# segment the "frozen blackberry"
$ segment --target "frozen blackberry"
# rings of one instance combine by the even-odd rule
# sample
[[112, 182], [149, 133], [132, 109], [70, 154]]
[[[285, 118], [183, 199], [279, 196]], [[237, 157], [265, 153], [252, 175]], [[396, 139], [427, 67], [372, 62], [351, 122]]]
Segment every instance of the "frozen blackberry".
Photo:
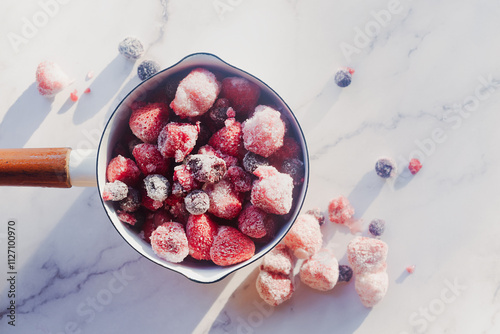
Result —
[[323, 225], [325, 221], [325, 217], [320, 208], [317, 207], [307, 211], [306, 214], [314, 216], [317, 220], [319, 224], [319, 225]]
[[381, 158], [376, 162], [375, 166], [375, 170], [378, 176], [382, 177], [383, 178], [387, 178], [394, 177], [397, 173], [397, 167], [396, 163], [393, 159], [389, 158]]
[[207, 182], [211, 183], [215, 183], [221, 180], [225, 174], [227, 169], [224, 160], [215, 156], [204, 154], [195, 154], [187, 157], [186, 160], [186, 164], [189, 168], [195, 179], [203, 183]]
[[209, 208], [210, 204], [210, 200], [208, 194], [201, 190], [194, 190], [185, 197], [184, 201], [186, 209], [190, 214], [195, 215], [200, 215], [206, 212]]
[[133, 212], [137, 211], [140, 207], [141, 206], [141, 202], [140, 191], [131, 187], [128, 188], [128, 193], [127, 197], [120, 201], [119, 204], [121, 209], [126, 212]]
[[344, 265], [339, 265], [339, 276], [338, 281], [341, 282], [349, 282], [351, 279], [353, 275], [353, 271], [350, 266]]
[[374, 236], [378, 237], [382, 235], [384, 233], [385, 229], [385, 221], [381, 219], [373, 219], [369, 225], [369, 232]]
[[139, 65], [137, 69], [137, 73], [140, 79], [144, 81], [156, 73], [161, 69], [160, 65], [156, 62], [151, 60], [145, 60]]
[[157, 174], [151, 174], [144, 179], [144, 183], [147, 194], [152, 200], [162, 202], [168, 197], [170, 185], [168, 179], [164, 176]]
[[335, 82], [338, 86], [343, 88], [348, 86], [351, 84], [352, 78], [352, 73], [355, 71], [349, 68], [340, 68], [336, 73], [334, 78]]
[[128, 37], [123, 40], [123, 41], [119, 43], [118, 49], [120, 54], [122, 54], [125, 58], [134, 60], [139, 58], [143, 55], [144, 51], [144, 49], [142, 43], [136, 38], [132, 37]]
[[288, 159], [284, 160], [281, 167], [281, 171], [291, 176], [293, 180], [294, 185], [298, 185], [303, 183], [304, 177], [304, 164], [301, 160], [297, 159], [293, 158], [295, 159]]
[[248, 151], [245, 155], [243, 159], [243, 166], [246, 171], [253, 174], [253, 173], [258, 167], [263, 166], [269, 166], [270, 164], [267, 158], [265, 158], [259, 155], [252, 152]]

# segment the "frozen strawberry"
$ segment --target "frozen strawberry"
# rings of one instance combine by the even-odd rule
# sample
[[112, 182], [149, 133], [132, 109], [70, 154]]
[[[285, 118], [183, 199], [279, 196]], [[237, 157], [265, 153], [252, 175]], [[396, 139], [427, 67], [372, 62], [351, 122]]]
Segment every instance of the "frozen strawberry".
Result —
[[244, 146], [247, 150], [267, 158], [277, 151], [283, 144], [285, 130], [285, 126], [281, 118], [281, 114], [279, 112], [268, 106], [261, 105], [256, 107], [253, 116], [245, 121], [242, 126]]
[[36, 72], [36, 79], [38, 86], [38, 90], [40, 94], [49, 97], [53, 96], [65, 88], [69, 83], [69, 79], [68, 77], [57, 64], [49, 61], [42, 61], [38, 66]]
[[260, 271], [256, 281], [256, 288], [259, 295], [266, 303], [272, 306], [277, 306], [290, 299], [294, 291], [294, 285], [292, 281], [288, 275], [283, 275], [274, 273], [270, 273], [266, 271]]
[[294, 254], [298, 258], [305, 259], [310, 257], [320, 250], [323, 242], [319, 224], [313, 216], [305, 214], [300, 214], [290, 230], [283, 239], [285, 244]]
[[210, 219], [210, 217], [204, 214], [198, 215], [190, 215], [186, 227], [186, 231], [189, 248], [189, 254], [194, 258], [200, 260], [210, 260], [210, 250], [218, 231], [218, 225]]
[[337, 282], [339, 277], [339, 264], [332, 251], [328, 249], [322, 249], [310, 258], [304, 261], [300, 269], [300, 278], [303, 283], [314, 289], [322, 291], [327, 291], [333, 289]]
[[204, 145], [198, 150], [198, 154], [203, 154], [216, 156], [217, 157], [223, 159], [226, 164], [226, 167], [229, 168], [230, 166], [234, 166], [238, 165], [238, 158], [221, 152], [220, 151], [213, 148], [212, 146], [208, 145]]
[[411, 173], [411, 174], [415, 175], [422, 167], [422, 165], [418, 159], [411, 159], [411, 160], [408, 167]]
[[223, 153], [233, 156], [237, 156], [241, 149], [243, 144], [242, 139], [242, 128], [240, 123], [233, 118], [230, 118], [225, 121], [225, 126], [214, 134], [209, 141], [209, 145]]
[[251, 203], [257, 207], [269, 213], [283, 215], [289, 212], [292, 204], [293, 184], [293, 180], [289, 175], [278, 172], [273, 166], [261, 166], [254, 171], [254, 174], [260, 179], [255, 181], [254, 181], [251, 193]]
[[163, 209], [158, 209], [153, 215], [153, 217], [154, 225], [157, 226], [163, 225], [164, 223], [173, 221], [173, 217], [172, 216], [167, 210]]
[[135, 215], [132, 213], [126, 212], [119, 210], [117, 210], [117, 216], [119, 220], [133, 226], [137, 223], [137, 219]]
[[240, 167], [236, 166], [232, 166], [228, 168], [226, 173], [224, 177], [228, 179], [233, 185], [235, 190], [238, 192], [247, 192], [251, 190], [252, 186], [252, 176]]
[[151, 103], [132, 111], [129, 121], [129, 126], [135, 136], [144, 142], [151, 143], [155, 143], [161, 130], [166, 124], [168, 120], [168, 106], [163, 103]]
[[293, 262], [292, 256], [289, 250], [284, 244], [280, 243], [272, 250], [264, 256], [260, 269], [262, 271], [266, 271], [270, 273], [285, 275], [291, 275], [293, 272], [294, 263]]
[[193, 176], [197, 181], [204, 183], [206, 182], [213, 183], [220, 181], [226, 173], [226, 165], [223, 159], [219, 158], [215, 156], [203, 154], [196, 154], [188, 156], [185, 162]]
[[249, 259], [255, 254], [255, 245], [253, 241], [235, 228], [228, 226], [220, 226], [216, 235], [212, 246], [210, 250], [210, 256], [212, 261], [219, 266], [227, 266], [239, 263]]
[[117, 180], [121, 181], [127, 185], [132, 186], [138, 182], [140, 178], [141, 173], [134, 161], [128, 158], [119, 155], [112, 159], [107, 166], [106, 175], [108, 182], [113, 182]]
[[185, 207], [188, 212], [193, 215], [200, 215], [208, 211], [210, 204], [210, 199], [208, 195], [204, 191], [200, 190], [194, 190], [187, 195], [184, 199]]
[[234, 109], [237, 113], [241, 113], [246, 115], [255, 109], [258, 100], [260, 95], [260, 90], [258, 86], [243, 78], [239, 77], [226, 77], [222, 82], [221, 96], [227, 98], [230, 102], [230, 104]]
[[388, 245], [384, 242], [378, 239], [363, 237], [356, 237], [348, 244], [347, 251], [347, 256], [350, 264], [355, 274], [372, 273], [385, 270], [386, 268], [386, 261], [388, 250]]
[[127, 197], [128, 191], [128, 186], [124, 183], [120, 181], [117, 180], [111, 183], [109, 182], [105, 184], [102, 195], [102, 199], [105, 201], [119, 201]]
[[338, 196], [340, 197], [335, 198], [330, 201], [328, 206], [329, 218], [331, 222], [338, 224], [346, 225], [350, 225], [350, 223], [354, 214], [354, 209], [349, 202], [348, 199], [343, 196]]
[[220, 91], [220, 84], [216, 79], [215, 75], [207, 70], [202, 68], [198, 68], [193, 70], [182, 80], [177, 88], [174, 100], [171, 102], [170, 106], [177, 115], [183, 118], [186, 117], [194, 117], [199, 116], [207, 112], [213, 105]]
[[135, 159], [137, 165], [141, 171], [144, 175], [157, 174], [165, 175], [168, 169], [169, 165], [169, 161], [163, 157], [155, 145], [147, 143], [143, 143], [134, 146], [132, 153]]
[[237, 193], [234, 189], [229, 181], [224, 179], [216, 183], [206, 183], [203, 188], [203, 189], [208, 195], [210, 199], [210, 206], [208, 212], [220, 218], [227, 219], [232, 219], [237, 217], [242, 208], [242, 203]]
[[151, 211], [155, 211], [162, 207], [163, 205], [163, 201], [159, 201], [155, 200], [148, 196], [147, 190], [143, 186], [141, 189], [141, 204], [147, 209]]
[[307, 211], [306, 214], [308, 214], [314, 216], [318, 222], [320, 226], [324, 224], [325, 220], [325, 216], [322, 211], [319, 207], [314, 207], [314, 208]]
[[174, 183], [172, 188], [172, 193], [177, 196], [185, 196], [186, 194], [199, 187], [199, 182], [195, 179], [193, 174], [190, 169], [187, 165], [182, 164], [175, 167], [174, 170], [173, 179]]
[[184, 226], [176, 222], [168, 222], [155, 229], [151, 236], [151, 242], [152, 248], [156, 255], [167, 261], [175, 263], [181, 262], [189, 253], [189, 248]]
[[142, 227], [142, 238], [149, 243], [151, 243], [151, 236], [154, 231], [160, 225], [155, 224], [154, 218], [153, 214], [148, 214], [144, 223]]
[[126, 197], [119, 202], [119, 205], [122, 210], [126, 212], [134, 212], [138, 210], [140, 208], [141, 204], [141, 197], [140, 193], [137, 189], [130, 187], [128, 187], [128, 193]]
[[355, 275], [355, 289], [359, 296], [362, 302], [365, 307], [373, 307], [382, 300], [386, 293], [388, 288], [388, 274], [384, 271], [373, 273], [368, 273], [359, 275]]
[[293, 138], [288, 136], [283, 138], [283, 145], [270, 157], [271, 163], [275, 166], [281, 166], [285, 160], [290, 159], [301, 159], [301, 149], [299, 143]]
[[270, 223], [266, 221], [272, 219], [267, 213], [263, 211], [252, 205], [249, 205], [243, 209], [238, 217], [238, 227], [241, 232], [248, 236], [252, 238], [262, 238], [267, 235], [267, 230], [266, 225]]
[[200, 129], [199, 122], [196, 125], [181, 123], [170, 122], [161, 131], [158, 137], [158, 149], [165, 158], [174, 158], [176, 162], [181, 162], [192, 150], [196, 144], [196, 143]]
[[168, 209], [169, 213], [174, 217], [176, 221], [182, 223], [182, 224], [186, 224], [190, 214], [189, 213], [186, 209], [183, 198], [171, 195], [172, 196], [169, 196], [165, 202], [165, 208]]

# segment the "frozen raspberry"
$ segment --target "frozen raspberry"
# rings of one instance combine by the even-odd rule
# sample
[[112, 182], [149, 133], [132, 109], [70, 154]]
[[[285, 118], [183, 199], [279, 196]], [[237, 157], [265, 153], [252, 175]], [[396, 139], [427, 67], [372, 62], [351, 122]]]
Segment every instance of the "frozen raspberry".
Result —
[[270, 273], [280, 274], [285, 275], [291, 275], [293, 271], [293, 260], [290, 252], [287, 247], [283, 244], [278, 244], [276, 247], [264, 256], [260, 269], [262, 271], [266, 271]]
[[380, 219], [373, 219], [369, 225], [369, 231], [373, 236], [378, 237], [382, 235], [384, 233], [385, 229], [385, 221]]
[[252, 179], [251, 175], [243, 170], [243, 168], [236, 166], [232, 166], [228, 168], [226, 173], [224, 177], [228, 179], [233, 185], [235, 190], [238, 192], [247, 192], [251, 190], [252, 186]]
[[247, 150], [260, 155], [264, 157], [268, 157], [278, 150], [283, 145], [283, 141], [285, 130], [285, 126], [280, 117], [280, 113], [272, 108], [267, 106], [260, 105], [256, 107], [253, 116], [245, 121], [242, 126], [244, 146]]
[[300, 146], [297, 141], [293, 138], [288, 136], [283, 138], [283, 144], [270, 158], [272, 164], [277, 166], [281, 166], [285, 160], [290, 159], [299, 159], [300, 161], [301, 155], [301, 150]]
[[109, 182], [105, 184], [102, 195], [102, 199], [105, 201], [119, 201], [127, 197], [128, 191], [128, 186], [124, 183], [120, 181], [117, 180], [111, 183]]
[[406, 269], [406, 270], [409, 274], [413, 274], [415, 270], [415, 265], [411, 265], [410, 267], [409, 265]]
[[253, 173], [258, 167], [263, 166], [269, 166], [270, 164], [268, 159], [261, 156], [252, 152], [247, 152], [244, 157], [242, 163], [245, 170], [250, 173]]
[[143, 182], [147, 193], [147, 196], [155, 201], [163, 202], [167, 198], [169, 194], [170, 188], [170, 183], [166, 177], [158, 174], [151, 174], [146, 177]]
[[140, 208], [141, 204], [141, 199], [140, 192], [136, 189], [129, 187], [127, 196], [119, 202], [119, 205], [122, 210], [126, 212], [134, 212], [138, 210]]
[[110, 161], [107, 167], [106, 175], [108, 182], [113, 182], [117, 180], [121, 181], [130, 186], [132, 186], [138, 182], [140, 177], [141, 173], [139, 169], [133, 160], [124, 157], [119, 155]]
[[376, 162], [375, 166], [375, 170], [378, 176], [379, 176], [383, 178], [389, 178], [394, 177], [397, 173], [397, 167], [396, 163], [393, 159], [389, 158], [381, 158]]
[[163, 201], [159, 201], [155, 200], [148, 196], [147, 190], [143, 186], [141, 189], [141, 204], [147, 209], [151, 211], [155, 211], [162, 207], [163, 207]]
[[238, 158], [233, 156], [228, 155], [223, 153], [218, 150], [216, 150], [212, 147], [209, 145], [204, 145], [198, 150], [198, 154], [212, 155], [217, 157], [223, 159], [226, 164], [226, 167], [229, 168], [230, 166], [234, 166], [238, 165]]
[[132, 151], [132, 155], [134, 156], [136, 163], [139, 168], [144, 175], [157, 174], [165, 175], [168, 169], [169, 165], [168, 160], [163, 157], [155, 145], [147, 143], [143, 143], [141, 144], [135, 145]]
[[230, 109], [230, 104], [228, 99], [222, 98], [220, 98], [216, 100], [214, 104], [210, 109], [208, 113], [209, 117], [213, 123], [213, 124], [216, 128], [220, 128], [224, 126], [224, 124], [225, 120], [229, 118], [228, 113], [228, 109]]
[[273, 166], [261, 166], [254, 171], [254, 175], [260, 178], [254, 182], [251, 192], [251, 203], [257, 207], [269, 213], [282, 215], [288, 213], [291, 208], [292, 203], [293, 185], [293, 180], [289, 175], [278, 172]]
[[294, 285], [291, 279], [287, 276], [279, 274], [271, 273], [261, 270], [257, 278], [256, 285], [257, 291], [260, 297], [268, 304], [273, 306], [277, 306], [290, 299], [294, 291]]
[[173, 196], [169, 196], [165, 202], [166, 207], [173, 217], [175, 217], [176, 221], [182, 223], [182, 224], [186, 224], [190, 214], [189, 213], [186, 209], [184, 202], [184, 199], [179, 197]]
[[144, 48], [141, 42], [136, 38], [132, 37], [128, 37], [119, 43], [118, 47], [119, 53], [123, 55], [125, 58], [135, 60], [139, 58], [143, 55], [144, 51]]
[[267, 220], [272, 219], [267, 213], [263, 211], [252, 205], [249, 205], [243, 209], [238, 217], [238, 227], [241, 232], [248, 236], [252, 238], [263, 238], [267, 233], [266, 225], [268, 225]]
[[68, 77], [57, 64], [47, 61], [42, 61], [38, 66], [36, 72], [36, 79], [38, 86], [38, 90], [40, 94], [49, 97], [53, 96], [65, 88], [69, 83], [69, 79]]
[[220, 218], [227, 219], [233, 219], [238, 215], [242, 208], [242, 204], [237, 192], [234, 189], [229, 181], [224, 179], [216, 183], [206, 183], [203, 188], [203, 189], [208, 195], [210, 199], [210, 206], [208, 212]]
[[353, 275], [353, 271], [350, 266], [344, 265], [339, 265], [339, 273], [338, 282], [349, 282], [351, 279]]
[[199, 187], [199, 185], [188, 166], [183, 164], [184, 165], [179, 165], [174, 168], [173, 180], [174, 182], [172, 192], [174, 194], [177, 196], [183, 196], [186, 194]]
[[222, 81], [221, 96], [228, 99], [231, 105], [237, 113], [241, 113], [246, 115], [255, 109], [258, 100], [260, 95], [260, 90], [258, 86], [243, 78], [239, 77], [227, 77]]
[[203, 154], [195, 154], [187, 157], [186, 164], [196, 180], [203, 183], [207, 182], [212, 183], [218, 182], [222, 179], [226, 172], [226, 166], [225, 161], [215, 156]]
[[327, 291], [333, 289], [337, 282], [339, 277], [339, 264], [332, 251], [328, 249], [322, 249], [305, 261], [300, 268], [300, 278], [303, 283], [314, 289], [322, 291]]
[[388, 247], [386, 243], [378, 239], [363, 237], [356, 237], [348, 244], [347, 251], [347, 256], [350, 264], [355, 274], [373, 273], [386, 269], [386, 260], [388, 251]]
[[181, 117], [194, 117], [199, 116], [207, 112], [213, 105], [220, 91], [220, 84], [216, 79], [214, 74], [202, 68], [198, 68], [191, 71], [188, 76], [183, 79], [177, 88], [174, 100], [171, 102], [170, 106], [173, 110], [175, 114]]
[[306, 214], [308, 214], [314, 216], [318, 222], [320, 226], [324, 224], [325, 220], [325, 216], [321, 210], [320, 208], [316, 207], [312, 209], [307, 211]]
[[354, 213], [354, 208], [350, 204], [347, 198], [343, 196], [339, 196], [339, 197], [332, 199], [329, 203], [328, 209], [330, 221], [337, 224], [347, 225], [348, 227], [351, 223]]
[[304, 164], [301, 160], [297, 159], [287, 159], [285, 160], [284, 160], [281, 166], [281, 171], [291, 176], [293, 180], [294, 185], [298, 185], [303, 183], [305, 170]]
[[192, 150], [196, 144], [196, 143], [200, 129], [199, 122], [195, 125], [171, 122], [166, 125], [160, 133], [158, 137], [158, 147], [162, 155], [167, 158], [171, 157], [175, 158], [175, 162], [181, 162]]
[[415, 159], [411, 159], [411, 160], [408, 167], [411, 173], [411, 174], [415, 175], [422, 167], [422, 165], [419, 160], [414, 158]]
[[152, 60], [145, 60], [138, 65], [137, 71], [138, 77], [143, 81], [147, 79], [157, 73], [161, 68], [161, 66], [156, 62]]
[[195, 215], [200, 215], [204, 213], [209, 209], [210, 205], [210, 201], [209, 197], [206, 193], [201, 190], [194, 190], [187, 195], [184, 199], [186, 209], [190, 214]]
[[155, 143], [162, 129], [168, 121], [168, 106], [163, 103], [151, 103], [133, 110], [129, 120], [129, 126], [135, 136], [141, 140], [148, 143]]
[[117, 216], [119, 220], [132, 226], [136, 225], [137, 221], [137, 220], [136, 216], [132, 213], [126, 212], [119, 210], [117, 210]]
[[235, 228], [228, 226], [220, 226], [216, 235], [212, 246], [210, 250], [210, 256], [212, 261], [219, 266], [227, 266], [239, 263], [249, 259], [255, 254], [255, 245], [253, 241]]
[[156, 255], [167, 261], [175, 263], [181, 262], [189, 253], [189, 247], [185, 231], [183, 225], [175, 222], [169, 222], [160, 226], [152, 233], [151, 240], [152, 248]]
[[209, 145], [223, 153], [233, 156], [237, 156], [242, 147], [242, 131], [241, 124], [233, 118], [230, 118], [225, 121], [225, 126], [214, 134], [209, 141]]
[[349, 86], [351, 83], [352, 79], [352, 75], [354, 72], [354, 70], [350, 68], [346, 67], [341, 67], [336, 73], [334, 78], [335, 82], [338, 86], [343, 88]]
[[385, 295], [387, 291], [388, 285], [388, 274], [384, 271], [373, 273], [367, 273], [360, 275], [355, 275], [355, 289], [359, 296], [362, 302], [365, 307], [373, 307], [382, 300]]
[[218, 231], [218, 225], [210, 219], [210, 217], [204, 214], [198, 215], [190, 215], [186, 227], [186, 231], [189, 248], [189, 254], [194, 258], [200, 260], [211, 260], [210, 254], [210, 250], [213, 244]]
[[294, 254], [297, 258], [306, 259], [310, 257], [320, 250], [323, 242], [319, 224], [313, 216], [305, 214], [306, 215], [299, 215], [292, 227], [283, 240], [285, 244]]

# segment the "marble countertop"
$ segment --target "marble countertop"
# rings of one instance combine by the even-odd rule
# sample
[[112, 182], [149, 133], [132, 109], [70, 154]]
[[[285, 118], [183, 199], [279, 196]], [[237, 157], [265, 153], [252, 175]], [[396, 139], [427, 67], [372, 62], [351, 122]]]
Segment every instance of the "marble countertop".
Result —
[[[153, 59], [166, 68], [192, 52], [208, 51], [264, 80], [282, 96], [302, 123], [310, 153], [311, 174], [305, 208], [320, 206], [325, 212], [329, 199], [344, 194], [356, 209], [355, 217], [367, 223], [376, 217], [388, 222], [383, 239], [389, 246], [388, 266], [389, 290], [384, 300], [370, 310], [362, 306], [351, 282], [323, 294], [297, 282], [294, 298], [273, 309], [262, 302], [255, 289], [258, 262], [208, 286], [192, 282], [143, 258], [122, 240], [106, 217], [95, 188], [48, 189], [4, 187], [0, 189], [0, 333], [304, 333], [313, 329], [314, 333], [498, 333], [500, 329], [500, 258], [498, 209], [500, 205], [500, 131], [500, 75], [499, 58], [500, 4], [493, 0], [420, 2], [407, 0], [345, 1], [265, 0], [164, 0], [152, 1], [4, 0], [0, 7], [0, 148], [51, 147], [96, 148], [104, 123], [120, 101], [140, 80], [136, 74], [137, 64], [125, 60], [117, 51], [117, 45], [126, 36], [137, 36], [146, 47], [145, 59]], [[34, 79], [37, 64], [46, 59], [54, 60], [75, 80], [52, 100], [39, 96]], [[7, 242], [9, 221], [15, 221], [17, 256], [15, 328], [8, 324]], [[346, 264], [345, 249], [352, 236], [348, 230], [328, 222], [323, 226], [324, 242], [334, 249], [340, 262]], [[393, 182], [385, 182], [374, 174], [374, 162], [381, 156], [391, 156], [398, 162], [400, 173]], [[351, 86], [342, 90], [334, 84], [333, 75], [340, 65], [356, 69]], [[413, 177], [405, 167], [411, 157], [419, 157], [424, 167]], [[89, 85], [93, 91], [75, 103], [68, 98], [74, 88], [81, 93]], [[411, 276], [404, 269], [411, 264], [417, 268]], [[91, 80], [84, 79], [89, 70], [96, 73]]]

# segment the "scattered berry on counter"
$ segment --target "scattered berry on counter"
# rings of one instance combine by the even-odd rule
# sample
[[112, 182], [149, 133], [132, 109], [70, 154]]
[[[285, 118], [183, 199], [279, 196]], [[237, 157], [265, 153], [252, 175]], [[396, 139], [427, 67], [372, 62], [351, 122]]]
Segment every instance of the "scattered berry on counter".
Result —
[[240, 77], [227, 77], [222, 82], [221, 96], [228, 99], [232, 107], [233, 107], [237, 114], [247, 115], [255, 109], [260, 95], [260, 91], [259, 87], [245, 79]]
[[227, 266], [245, 261], [251, 258], [255, 252], [255, 245], [253, 241], [234, 227], [226, 226], [220, 226], [216, 235], [212, 246], [210, 249], [210, 256], [212, 261], [219, 266]]
[[199, 123], [193, 125], [193, 124], [170, 122], [160, 131], [158, 138], [158, 147], [162, 155], [166, 158], [174, 158], [176, 162], [181, 162], [192, 150], [196, 144], [196, 142], [200, 128]]
[[336, 284], [339, 277], [339, 265], [337, 260], [334, 255], [333, 251], [329, 249], [323, 248], [316, 253], [310, 258], [304, 261], [300, 269], [300, 278], [303, 283], [314, 289], [322, 291], [330, 291]]
[[285, 275], [291, 275], [293, 272], [294, 262], [292, 258], [290, 251], [284, 244], [280, 243], [276, 247], [263, 257], [263, 260], [259, 270], [271, 273]]
[[38, 66], [36, 72], [36, 79], [38, 86], [38, 90], [41, 95], [49, 97], [53, 96], [65, 88], [70, 82], [68, 77], [58, 65], [52, 62], [48, 61], [42, 61]]
[[251, 152], [247, 152], [244, 157], [242, 163], [245, 170], [250, 173], [253, 173], [258, 167], [263, 166], [269, 166], [269, 160], [257, 154]]
[[78, 100], [78, 94], [76, 89], [74, 90], [70, 93], [70, 98], [73, 102], [77, 102]]
[[306, 259], [310, 257], [320, 250], [323, 242], [320, 227], [317, 221], [313, 216], [306, 214], [299, 215], [291, 229], [284, 238], [284, 243], [294, 254], [298, 259]]
[[210, 204], [210, 200], [208, 195], [204, 191], [200, 190], [194, 190], [187, 195], [184, 199], [185, 206], [187, 211], [192, 215], [200, 215], [208, 211]]
[[385, 229], [385, 221], [381, 219], [375, 219], [371, 221], [369, 225], [369, 231], [373, 236], [378, 237], [382, 235], [384, 233]]
[[200, 260], [211, 260], [210, 254], [210, 250], [212, 246], [219, 227], [208, 215], [202, 214], [198, 215], [190, 215], [186, 227], [186, 231], [189, 248], [189, 254], [194, 258]]
[[339, 265], [339, 275], [338, 282], [349, 282], [351, 279], [353, 275], [353, 271], [351, 267], [347, 265]]
[[336, 73], [334, 78], [335, 82], [338, 86], [343, 88], [349, 86], [351, 83], [352, 79], [352, 75], [355, 71], [351, 68], [345, 67], [341, 67]]
[[117, 180], [121, 181], [130, 186], [135, 185], [139, 180], [141, 172], [134, 161], [128, 158], [119, 155], [110, 161], [107, 167], [106, 175], [108, 182], [113, 182]]
[[168, 106], [163, 103], [149, 103], [133, 110], [129, 120], [129, 126], [135, 136], [144, 142], [150, 143], [154, 143], [156, 142], [161, 131], [167, 123], [169, 117], [168, 112]]
[[388, 275], [386, 271], [380, 271], [373, 273], [368, 273], [360, 275], [356, 274], [355, 277], [355, 289], [359, 296], [361, 301], [365, 307], [372, 307], [381, 301], [386, 294], [388, 287]]
[[270, 272], [263, 270], [260, 271], [256, 281], [256, 285], [257, 291], [260, 297], [268, 304], [272, 306], [277, 306], [290, 299], [292, 296], [295, 288], [293, 282], [288, 275], [284, 275]]
[[188, 241], [182, 224], [175, 222], [167, 222], [155, 229], [151, 236], [151, 243], [154, 253], [161, 258], [169, 262], [178, 263], [182, 261], [189, 253]]
[[328, 206], [329, 220], [332, 222], [338, 224], [345, 225], [349, 227], [352, 221], [352, 217], [355, 212], [348, 199], [343, 196], [339, 196], [339, 197], [331, 199]]
[[258, 180], [254, 181], [251, 193], [251, 203], [257, 207], [269, 213], [281, 215], [287, 214], [291, 210], [293, 191], [293, 179], [287, 174], [281, 173], [271, 166], [261, 166], [254, 171], [254, 175], [258, 177]]
[[415, 265], [411, 265], [410, 267], [409, 265], [406, 269], [406, 270], [409, 274], [413, 274], [415, 270]]
[[144, 53], [144, 48], [141, 42], [137, 38], [133, 37], [128, 37], [119, 43], [118, 47], [119, 53], [123, 55], [125, 58], [135, 60], [141, 57]]
[[306, 214], [314, 216], [317, 220], [320, 226], [324, 224], [325, 220], [325, 216], [319, 207], [316, 207], [312, 209], [307, 211]]
[[93, 78], [94, 76], [94, 71], [90, 70], [87, 74], [85, 80], [89, 80]]
[[128, 191], [128, 186], [124, 183], [118, 180], [117, 180], [113, 182], [108, 182], [105, 184], [104, 189], [102, 193], [102, 199], [105, 201], [118, 201], [122, 200], [127, 197]]
[[91, 91], [91, 89], [90, 88], [86, 88], [84, 91], [85, 94], [89, 94]]
[[161, 66], [156, 62], [152, 60], [144, 60], [144, 61], [140, 63], [137, 69], [137, 74], [139, 78], [143, 81], [147, 79], [157, 73], [161, 68]]
[[393, 159], [389, 158], [381, 158], [376, 162], [375, 166], [375, 170], [378, 176], [379, 176], [383, 178], [389, 178], [394, 177], [397, 173], [397, 167], [396, 163]]
[[147, 193], [147, 196], [155, 201], [161, 202], [165, 201], [169, 194], [170, 190], [170, 184], [168, 180], [165, 176], [157, 174], [152, 174], [145, 177], [143, 182]]
[[242, 126], [244, 147], [249, 151], [267, 158], [277, 151], [282, 146], [285, 132], [285, 125], [281, 118], [281, 113], [268, 106], [260, 105], [255, 108], [254, 114], [244, 122]]
[[410, 162], [408, 167], [411, 173], [412, 174], [414, 175], [419, 172], [419, 171], [422, 167], [422, 165], [418, 159], [413, 158]]

